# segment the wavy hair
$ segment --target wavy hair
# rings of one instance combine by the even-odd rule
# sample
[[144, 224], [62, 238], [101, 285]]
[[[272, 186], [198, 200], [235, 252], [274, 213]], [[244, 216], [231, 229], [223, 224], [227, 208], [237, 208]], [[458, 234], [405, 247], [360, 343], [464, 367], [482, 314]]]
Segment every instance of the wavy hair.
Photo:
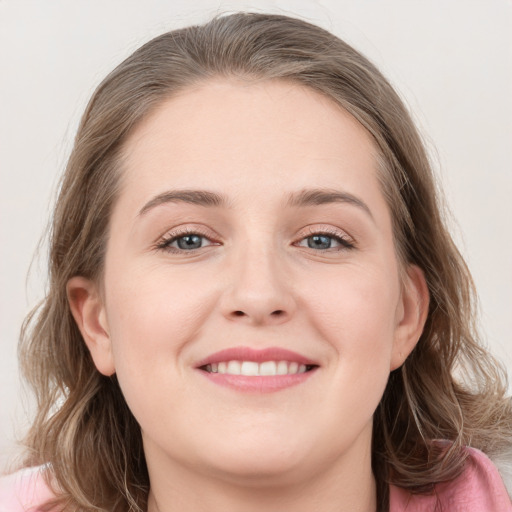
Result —
[[[118, 193], [120, 157], [124, 142], [137, 125], [176, 92], [220, 76], [244, 81], [285, 80], [308, 87], [330, 98], [357, 119], [372, 136], [379, 153], [379, 179], [392, 215], [396, 250], [400, 262], [418, 265], [424, 271], [430, 295], [428, 318], [421, 339], [402, 367], [393, 371], [374, 417], [372, 463], [378, 486], [379, 510], [387, 510], [389, 482], [415, 492], [429, 492], [434, 484], [454, 478], [463, 470], [465, 444], [479, 448], [491, 455], [511, 446], [512, 410], [506, 396], [506, 374], [479, 343], [475, 327], [474, 289], [470, 273], [446, 228], [438, 192], [425, 147], [403, 102], [375, 66], [349, 45], [323, 29], [300, 20], [278, 15], [240, 13], [216, 18], [206, 24], [168, 32], [148, 42], [113, 70], [97, 88], [83, 115], [62, 182], [51, 225], [48, 295], [24, 322], [20, 346], [21, 367], [37, 398], [37, 413], [26, 440], [28, 466], [49, 462], [59, 510], [119, 512], [146, 510], [149, 483], [139, 427], [126, 404], [115, 377], [105, 377], [97, 371], [72, 316], [66, 296], [66, 282], [75, 275], [101, 280], [110, 215]], [[450, 448], [443, 451], [431, 440], [450, 439]]]

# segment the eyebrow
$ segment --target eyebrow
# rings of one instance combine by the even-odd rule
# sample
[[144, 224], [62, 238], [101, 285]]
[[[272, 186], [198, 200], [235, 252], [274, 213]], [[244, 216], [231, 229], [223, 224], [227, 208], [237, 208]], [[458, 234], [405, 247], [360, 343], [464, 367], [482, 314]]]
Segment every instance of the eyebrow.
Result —
[[207, 207], [218, 207], [225, 206], [229, 203], [225, 196], [210, 191], [202, 190], [171, 190], [158, 195], [145, 204], [139, 212], [139, 216], [143, 215], [150, 210], [162, 204], [171, 203], [177, 203], [182, 202]]
[[[336, 203], [345, 203], [353, 205], [359, 208], [369, 215], [372, 220], [375, 220], [370, 209], [361, 199], [349, 193], [333, 189], [318, 188], [314, 189], [305, 189], [290, 194], [286, 203], [288, 207], [300, 207], [313, 206]], [[207, 190], [171, 190], [158, 195], [153, 198], [145, 204], [139, 212], [140, 217], [150, 210], [160, 205], [168, 203], [178, 203], [182, 202], [205, 207], [225, 207], [229, 205], [227, 196]]]
[[375, 220], [370, 209], [364, 201], [357, 197], [349, 193], [333, 189], [322, 189], [305, 189], [296, 193], [290, 194], [287, 205], [294, 207], [314, 206], [319, 205], [337, 203], [345, 203], [353, 205], [359, 208], [369, 215], [372, 220]]

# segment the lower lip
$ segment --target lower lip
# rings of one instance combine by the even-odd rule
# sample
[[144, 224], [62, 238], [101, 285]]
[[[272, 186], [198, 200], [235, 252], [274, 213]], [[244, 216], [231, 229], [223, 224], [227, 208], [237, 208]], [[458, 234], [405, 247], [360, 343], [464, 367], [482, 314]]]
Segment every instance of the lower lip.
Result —
[[234, 389], [241, 392], [252, 393], [268, 393], [275, 392], [298, 385], [306, 381], [316, 372], [317, 368], [311, 370], [303, 373], [271, 376], [250, 376], [226, 374], [221, 374], [199, 370], [202, 374], [212, 382], [216, 384]]

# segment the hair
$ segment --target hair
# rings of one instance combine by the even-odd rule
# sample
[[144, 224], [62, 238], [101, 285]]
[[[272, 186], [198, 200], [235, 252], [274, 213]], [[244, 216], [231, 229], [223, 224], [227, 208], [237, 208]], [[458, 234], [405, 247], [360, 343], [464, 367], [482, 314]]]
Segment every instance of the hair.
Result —
[[[477, 340], [474, 286], [468, 268], [447, 231], [431, 166], [423, 143], [403, 102], [375, 66], [349, 45], [323, 29], [300, 20], [278, 15], [240, 13], [216, 18], [206, 24], [168, 32], [143, 45], [107, 76], [93, 95], [82, 118], [60, 188], [50, 231], [49, 282], [47, 297], [24, 321], [20, 347], [21, 367], [37, 398], [37, 413], [26, 440], [26, 465], [49, 464], [60, 511], [146, 511], [149, 483], [139, 426], [126, 404], [115, 376], [109, 378], [98, 373], [70, 311], [66, 293], [66, 281], [77, 275], [101, 281], [111, 211], [118, 195], [122, 152], [127, 136], [165, 100], [178, 92], [217, 78], [245, 81], [284, 80], [310, 88], [327, 97], [347, 111], [370, 133], [378, 152], [378, 177], [392, 215], [397, 258], [401, 263], [418, 265], [425, 274], [430, 296], [428, 316], [419, 343], [402, 366], [392, 373], [373, 420], [372, 468], [378, 484], [379, 510], [387, 510], [389, 483], [417, 492], [429, 492], [436, 483], [452, 479], [463, 471], [466, 445], [477, 447], [491, 455], [511, 446], [512, 407], [506, 396], [506, 374]], [[433, 442], [439, 439], [450, 440], [448, 446]]]

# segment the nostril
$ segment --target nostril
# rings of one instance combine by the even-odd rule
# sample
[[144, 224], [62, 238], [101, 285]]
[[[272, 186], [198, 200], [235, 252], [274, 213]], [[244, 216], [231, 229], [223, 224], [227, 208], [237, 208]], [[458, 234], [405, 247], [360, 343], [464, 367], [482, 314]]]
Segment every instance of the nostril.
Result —
[[280, 322], [287, 318], [287, 314], [286, 310], [279, 309], [270, 312], [266, 315], [256, 313], [252, 314], [242, 310], [233, 310], [229, 313], [230, 319], [236, 319], [238, 318], [253, 321], [259, 324], [260, 323], [265, 322], [265, 318], [271, 322]]

